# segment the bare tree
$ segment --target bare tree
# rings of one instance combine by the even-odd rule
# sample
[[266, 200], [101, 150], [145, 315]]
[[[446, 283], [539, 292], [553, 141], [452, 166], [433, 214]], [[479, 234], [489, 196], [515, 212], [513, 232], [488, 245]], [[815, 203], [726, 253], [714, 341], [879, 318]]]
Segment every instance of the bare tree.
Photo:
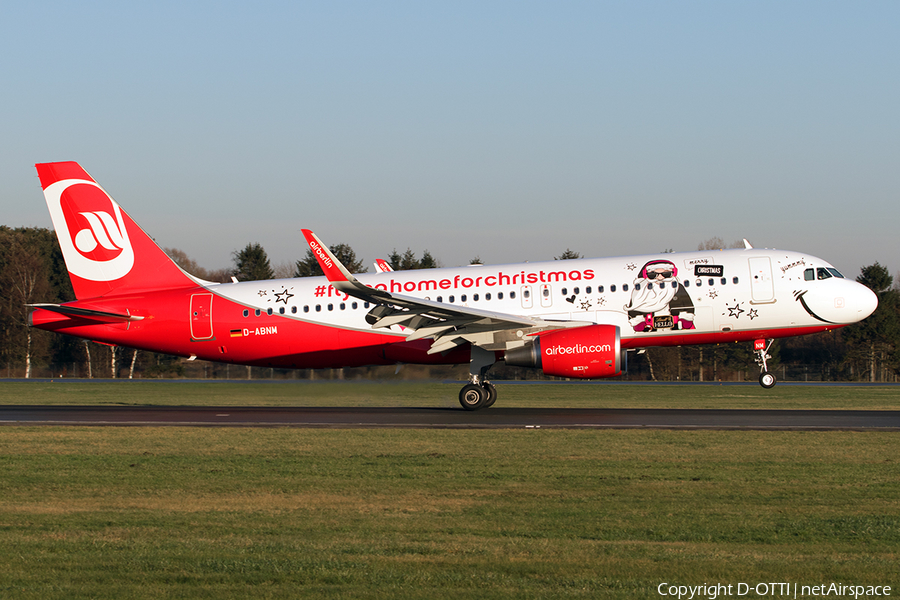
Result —
[[0, 283], [7, 297], [6, 308], [11, 318], [10, 329], [6, 338], [13, 343], [13, 351], [25, 360], [25, 378], [31, 378], [34, 356], [46, 353], [48, 344], [43, 335], [39, 338], [35, 336], [35, 330], [27, 326], [27, 322], [29, 309], [27, 305], [45, 300], [51, 294], [51, 288], [43, 259], [28, 246], [23, 231], [14, 231], [6, 237], [8, 245], [4, 254], [4, 266]]
[[744, 246], [743, 240], [734, 241], [730, 245], [726, 246], [725, 241], [720, 237], [716, 236], [708, 239], [698, 245], [698, 251], [711, 250], [716, 250], [730, 248], [743, 248]]
[[192, 275], [205, 280], [215, 282], [226, 282], [230, 281], [230, 270], [226, 268], [215, 270], [209, 270], [202, 267], [191, 258], [182, 250], [174, 248], [163, 248], [164, 252], [180, 267], [185, 271]]

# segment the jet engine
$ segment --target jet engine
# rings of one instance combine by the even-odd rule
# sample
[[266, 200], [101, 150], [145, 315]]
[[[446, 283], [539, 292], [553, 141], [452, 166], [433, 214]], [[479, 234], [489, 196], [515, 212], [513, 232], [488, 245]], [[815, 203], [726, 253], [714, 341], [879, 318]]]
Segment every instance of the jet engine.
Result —
[[602, 378], [618, 376], [626, 369], [626, 354], [621, 348], [619, 327], [611, 325], [592, 325], [574, 328], [550, 330], [536, 335], [531, 344], [506, 350], [505, 361], [508, 365], [538, 368], [548, 375], [576, 378]]

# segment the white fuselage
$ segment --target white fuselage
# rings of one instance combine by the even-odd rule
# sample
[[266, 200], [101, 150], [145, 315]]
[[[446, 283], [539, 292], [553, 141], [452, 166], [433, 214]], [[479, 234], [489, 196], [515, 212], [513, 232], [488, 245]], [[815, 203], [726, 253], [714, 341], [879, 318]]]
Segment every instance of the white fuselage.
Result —
[[[749, 339], [747, 333], [759, 332], [758, 337], [777, 337], [827, 329], [859, 321], [873, 311], [878, 301], [869, 289], [838, 274], [829, 263], [808, 254], [756, 248], [489, 266], [473, 266], [357, 275], [360, 283], [393, 293], [497, 312], [554, 320], [616, 325], [621, 329], [623, 345], [633, 347]], [[365, 319], [369, 305], [335, 290], [325, 278], [301, 278], [212, 285], [208, 290], [251, 309], [265, 313], [342, 329], [373, 331]], [[380, 332], [404, 337], [403, 329], [397, 326]]]

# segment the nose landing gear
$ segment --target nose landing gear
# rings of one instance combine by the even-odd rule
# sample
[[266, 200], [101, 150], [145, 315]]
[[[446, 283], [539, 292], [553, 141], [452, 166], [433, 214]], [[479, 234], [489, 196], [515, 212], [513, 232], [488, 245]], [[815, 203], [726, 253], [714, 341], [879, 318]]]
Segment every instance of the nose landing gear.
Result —
[[765, 340], [765, 339], [754, 340], [754, 350], [757, 355], [755, 360], [760, 366], [759, 384], [765, 389], [769, 389], [775, 386], [777, 382], [775, 375], [769, 372], [767, 366], [767, 359], [772, 358], [768, 351], [774, 342], [774, 339]]

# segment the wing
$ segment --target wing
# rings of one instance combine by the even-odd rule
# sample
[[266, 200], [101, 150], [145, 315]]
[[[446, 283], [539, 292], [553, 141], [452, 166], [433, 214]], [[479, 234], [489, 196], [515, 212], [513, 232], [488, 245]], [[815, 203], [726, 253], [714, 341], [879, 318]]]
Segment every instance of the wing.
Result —
[[501, 350], [525, 343], [524, 335], [543, 330], [586, 325], [591, 323], [575, 321], [547, 321], [537, 318], [483, 310], [392, 293], [366, 286], [355, 278], [312, 231], [304, 229], [303, 234], [309, 246], [332, 286], [341, 292], [376, 305], [368, 314], [366, 318], [373, 328], [385, 328], [400, 324], [408, 331], [407, 340], [430, 338], [434, 340], [428, 354], [444, 352], [467, 342], [491, 350]]

